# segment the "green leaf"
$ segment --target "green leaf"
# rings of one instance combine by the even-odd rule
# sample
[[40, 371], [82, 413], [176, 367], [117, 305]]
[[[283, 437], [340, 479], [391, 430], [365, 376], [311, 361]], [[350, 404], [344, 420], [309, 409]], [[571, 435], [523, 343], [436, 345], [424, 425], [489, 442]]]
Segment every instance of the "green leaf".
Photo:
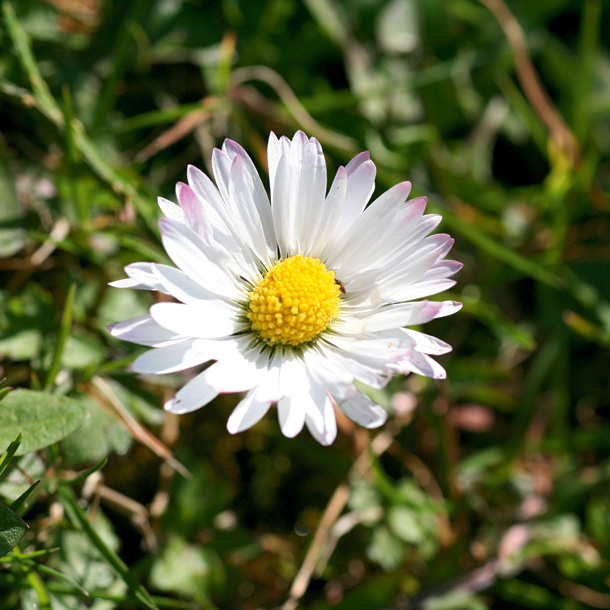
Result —
[[406, 548], [403, 542], [399, 540], [384, 526], [380, 526], [374, 529], [369, 546], [367, 548], [367, 554], [369, 558], [379, 564], [384, 570], [389, 571], [395, 570], [404, 561], [406, 553]]
[[61, 440], [78, 428], [84, 421], [87, 412], [80, 403], [70, 398], [32, 390], [18, 389], [11, 392], [0, 404], [0, 446], [7, 445], [16, 437], [19, 432], [23, 432], [23, 442], [16, 452], [16, 456], [41, 449]]
[[154, 602], [147, 591], [130, 572], [127, 566], [114, 550], [111, 549], [97, 531], [91, 524], [86, 513], [79, 504], [72, 490], [66, 487], [59, 487], [58, 492], [63, 505], [71, 520], [78, 527], [82, 530], [91, 543], [103, 557], [109, 565], [123, 580], [141, 604], [150, 610], [159, 610], [155, 602]]
[[20, 222], [21, 211], [11, 171], [7, 161], [5, 151], [3, 145], [0, 148], [0, 257], [10, 257], [20, 250], [23, 245], [25, 233], [23, 229], [19, 226]]
[[54, 383], [57, 375], [60, 369], [62, 356], [70, 331], [72, 322], [74, 298], [76, 293], [76, 284], [72, 283], [68, 291], [63, 312], [59, 331], [56, 339], [52, 362], [44, 385], [44, 389], [50, 388]]
[[4, 556], [16, 546], [28, 527], [23, 520], [12, 510], [0, 503], [0, 557]]
[[87, 465], [98, 463], [110, 453], [115, 452], [119, 454], [125, 454], [129, 448], [132, 440], [131, 436], [121, 423], [107, 413], [88, 396], [82, 395], [82, 404], [87, 409], [88, 415], [83, 425], [77, 430], [62, 441], [61, 448], [64, 459], [69, 466], [78, 468]]
[[21, 443], [23, 438], [20, 432], [16, 437], [10, 444], [4, 453], [0, 458], [0, 481], [2, 481], [7, 467], [10, 463]]
[[19, 514], [25, 514], [29, 505], [25, 504], [32, 493], [39, 485], [40, 481], [37, 481], [32, 485], [11, 504], [10, 508], [14, 511]]
[[150, 577], [152, 585], [160, 590], [187, 596], [192, 596], [205, 602], [208, 596], [216, 589], [220, 589], [225, 577], [223, 565], [217, 555], [212, 551], [199, 546], [189, 544], [179, 536], [172, 536], [153, 565]]
[[388, 525], [393, 534], [405, 542], [417, 545], [422, 542], [426, 534], [415, 512], [404, 506], [397, 505], [389, 508], [387, 516]]

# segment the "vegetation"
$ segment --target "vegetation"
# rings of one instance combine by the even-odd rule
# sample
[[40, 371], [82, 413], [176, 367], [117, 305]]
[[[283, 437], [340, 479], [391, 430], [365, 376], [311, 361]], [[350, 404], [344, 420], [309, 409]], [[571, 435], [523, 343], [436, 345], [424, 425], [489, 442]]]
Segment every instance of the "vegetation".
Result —
[[[603, 0], [271, 0], [267, 2], [182, 0], [3, 0], [0, 33], [0, 378], [0, 610], [261, 608], [474, 610], [522, 608], [557, 610], [610, 608], [610, 44], [610, 12]], [[373, 397], [392, 413], [387, 426], [371, 433], [341, 419], [339, 437], [331, 448], [320, 447], [306, 432], [288, 441], [270, 416], [246, 433], [230, 437], [224, 426], [237, 397], [228, 394], [189, 416], [167, 416], [160, 406], [185, 379], [178, 374], [152, 378], [132, 374], [127, 366], [143, 349], [111, 338], [105, 325], [146, 312], [155, 297], [149, 293], [108, 288], [130, 261], [166, 261], [157, 230], [157, 195], [171, 199], [190, 162], [209, 172], [210, 151], [228, 136], [243, 144], [265, 175], [268, 131], [291, 136], [299, 128], [323, 143], [331, 173], [366, 148], [378, 167], [377, 192], [408, 178], [457, 241], [451, 256], [465, 264], [450, 298], [464, 302], [463, 311], [426, 327], [455, 347], [443, 360], [449, 379], [438, 383], [415, 375], [397, 379]]]

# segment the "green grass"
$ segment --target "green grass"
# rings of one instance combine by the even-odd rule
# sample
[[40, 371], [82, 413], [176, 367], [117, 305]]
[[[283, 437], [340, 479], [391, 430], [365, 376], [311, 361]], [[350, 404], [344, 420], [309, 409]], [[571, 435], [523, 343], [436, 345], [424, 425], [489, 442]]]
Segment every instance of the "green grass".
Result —
[[[3, 0], [0, 33], [0, 329], [0, 401], [18, 387], [36, 391], [41, 405], [49, 394], [69, 395], [87, 415], [84, 425], [59, 443], [22, 455], [19, 440], [0, 450], [0, 501], [7, 521], [0, 523], [0, 543], [14, 548], [0, 559], [0, 610], [37, 607], [58, 610], [146, 608], [254, 608], [499, 610], [515, 608], [610, 608], [610, 281], [610, 46], [610, 13], [602, 0], [509, 2], [552, 112], [543, 115], [499, 21], [509, 18], [496, 1], [456, 0], [205, 2], [198, 0], [81, 3]], [[441, 358], [449, 379], [439, 383], [415, 376], [397, 378], [375, 397], [383, 405], [403, 405], [384, 428], [371, 434], [341, 423], [337, 442], [323, 449], [305, 432], [293, 440], [283, 438], [273, 415], [241, 435], [229, 436], [224, 426], [237, 397], [224, 394], [204, 409], [180, 418], [165, 417], [161, 404], [184, 382], [180, 374], [150, 379], [129, 373], [128, 365], [143, 349], [111, 338], [105, 325], [147, 312], [154, 294], [108, 288], [132, 261], [168, 262], [159, 238], [157, 196], [171, 199], [190, 162], [209, 173], [211, 150], [229, 136], [246, 147], [266, 180], [266, 143], [269, 132], [291, 136], [299, 128], [322, 141], [331, 175], [357, 152], [368, 149], [378, 169], [376, 194], [407, 178], [456, 240], [452, 257], [465, 263], [448, 298], [465, 302], [460, 314], [431, 323], [426, 330], [452, 344], [455, 351]], [[552, 128], [554, 116], [571, 137], [563, 141]], [[0, 422], [10, 415], [0, 402]]]

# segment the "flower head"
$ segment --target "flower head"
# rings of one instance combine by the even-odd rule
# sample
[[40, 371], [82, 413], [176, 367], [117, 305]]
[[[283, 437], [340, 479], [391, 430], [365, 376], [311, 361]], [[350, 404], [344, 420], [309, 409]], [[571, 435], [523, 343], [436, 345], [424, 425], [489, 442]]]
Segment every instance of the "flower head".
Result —
[[154, 304], [147, 315], [111, 325], [110, 331], [116, 337], [150, 347], [131, 364], [134, 372], [158, 374], [170, 373], [213, 362], [178, 391], [164, 408], [172, 413], [187, 413], [206, 405], [220, 393], [247, 392], [228, 419], [228, 432], [237, 433], [255, 424], [276, 403], [282, 432], [290, 438], [298, 434], [305, 424], [319, 442], [328, 446], [337, 435], [333, 404], [354, 421], [370, 429], [384, 424], [387, 412], [354, 386], [356, 380], [374, 388], [384, 387], [395, 374], [416, 373], [435, 378], [445, 378], [445, 371], [432, 357], [452, 350], [441, 340], [409, 328], [458, 311], [459, 302], [418, 300], [450, 288], [455, 282], [449, 278], [462, 267], [458, 262], [444, 260], [454, 241], [446, 234], [429, 235], [442, 219], [437, 215], [424, 215], [426, 197], [409, 200], [410, 182], [399, 183], [367, 206], [373, 192], [376, 169], [365, 151], [339, 169], [327, 194], [327, 167], [319, 141], [298, 131], [292, 140], [271, 134], [268, 149], [270, 200], [252, 161], [242, 147], [229, 139], [211, 157], [216, 185], [196, 167], [188, 167], [188, 184], [177, 184], [178, 205], [162, 198], [158, 202], [165, 216], [159, 222], [163, 244], [176, 267], [151, 263], [134, 263], [125, 268], [128, 278], [111, 284], [118, 287], [161, 291], [178, 301]]

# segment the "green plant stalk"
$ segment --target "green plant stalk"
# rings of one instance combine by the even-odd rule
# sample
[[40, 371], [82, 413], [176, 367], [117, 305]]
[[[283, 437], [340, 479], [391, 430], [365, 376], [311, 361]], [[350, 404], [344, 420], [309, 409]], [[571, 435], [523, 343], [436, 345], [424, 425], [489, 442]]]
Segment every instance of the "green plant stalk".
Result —
[[78, 502], [71, 488], [61, 484], [57, 492], [60, 498], [61, 502], [70, 518], [87, 536], [91, 542], [104, 558], [107, 562], [124, 581], [132, 592], [135, 597], [142, 605], [150, 610], [159, 610], [157, 605], [146, 590], [131, 574], [127, 566], [116, 553], [107, 546], [99, 535], [92, 526], [88, 519], [87, 515]]
[[511, 454], [517, 453], [522, 446], [523, 438], [535, 413], [538, 399], [548, 377], [551, 373], [564, 347], [566, 336], [565, 329], [561, 329], [549, 337], [546, 342], [542, 344], [528, 372], [523, 385], [523, 389], [517, 412], [514, 418], [511, 432], [508, 442], [508, 447]]
[[93, 121], [93, 132], [97, 132], [105, 123], [108, 115], [112, 109], [117, 96], [117, 82], [122, 76], [131, 57], [129, 52], [133, 37], [129, 22], [133, 21], [137, 23], [148, 4], [147, 0], [137, 0], [128, 3], [129, 13], [125, 18], [118, 32], [111, 55], [112, 70], [104, 81], [104, 85], [98, 100]]
[[25, 513], [29, 505], [26, 502], [32, 493], [39, 485], [41, 481], [37, 481], [32, 485], [15, 500], [10, 506], [11, 510], [21, 516]]
[[[138, 605], [140, 602], [136, 597], [125, 595], [110, 594], [106, 591], [89, 589], [87, 596], [78, 589], [64, 585], [63, 583], [48, 583], [48, 589], [53, 593], [59, 595], [67, 595], [84, 598], [96, 598], [121, 604], [121, 607], [129, 605]], [[167, 608], [171, 610], [202, 610], [201, 605], [181, 600], [173, 599], [168, 597], [155, 595], [150, 597], [156, 603], [159, 609]], [[206, 610], [213, 610], [216, 606], [210, 605]]]
[[67, 168], [67, 177], [72, 198], [78, 220], [81, 227], [86, 226], [89, 218], [86, 202], [79, 184], [76, 179], [76, 167], [81, 161], [80, 154], [75, 139], [75, 120], [73, 103], [69, 88], [65, 84], [62, 88], [62, 103], [65, 125], [65, 133]]
[[21, 554], [15, 556], [19, 565], [23, 566], [29, 570], [37, 570], [63, 581], [72, 587], [76, 589], [85, 596], [90, 597], [89, 592], [73, 579], [59, 571], [40, 563], [38, 563], [32, 560], [32, 554]]
[[602, 5], [601, 0], [585, 0], [583, 4], [583, 13], [579, 35], [578, 48], [578, 68], [573, 75], [572, 84], [572, 130], [579, 143], [583, 144], [590, 126], [591, 102], [591, 97], [595, 64], [599, 51]]
[[6, 450], [0, 458], [0, 482], [2, 482], [8, 474], [7, 467], [10, 463], [21, 443], [23, 438], [21, 431], [14, 440], [10, 444]]
[[13, 8], [11, 4], [5, 0], [2, 5], [2, 8], [8, 32], [12, 40], [16, 54], [29, 79], [32, 88], [32, 92], [46, 116], [55, 123], [63, 123], [63, 117], [46, 83], [39, 72], [34, 56], [31, 49], [30, 41], [28, 36], [19, 23]]
[[512, 106], [519, 118], [524, 122], [533, 141], [544, 156], [548, 157], [548, 143], [549, 145], [548, 133], [546, 129], [519, 88], [506, 73], [501, 73], [496, 78], [496, 82], [501, 92]]
[[104, 468], [107, 462], [107, 455], [103, 459], [91, 468], [69, 480], [64, 480], [65, 484], [74, 485], [82, 482], [94, 473]]
[[70, 331], [72, 322], [74, 299], [76, 291], [76, 283], [72, 283], [68, 291], [59, 330], [56, 341], [51, 365], [43, 386], [43, 390], [49, 390], [53, 385], [60, 369], [62, 356]]
[[[21, 553], [19, 561], [23, 562], [25, 560], [34, 559], [40, 557], [46, 556], [53, 553], [59, 552], [61, 548], [57, 547], [56, 548], [41, 550], [28, 553]], [[14, 562], [13, 551], [10, 552], [10, 553], [0, 559], [0, 564], [10, 564]]]
[[[41, 75], [33, 55], [29, 38], [17, 20], [14, 10], [9, 2], [5, 1], [2, 6], [6, 27], [13, 44], [17, 58], [31, 83], [33, 100], [27, 98], [19, 87], [5, 81], [2, 82], [2, 89], [18, 97], [24, 104], [31, 106], [32, 100], [36, 108], [62, 131], [66, 128], [64, 115]], [[156, 233], [157, 228], [154, 216], [149, 213], [152, 208], [151, 201], [139, 194], [130, 181], [122, 176], [98, 151], [91, 139], [87, 136], [81, 123], [76, 120], [73, 124], [74, 139], [78, 148], [89, 165], [97, 175], [110, 185], [115, 192], [123, 195], [132, 201], [151, 230]]]
[[[39, 604], [36, 610], [53, 610], [50, 596], [45, 584], [37, 573], [29, 566], [26, 577], [30, 585], [35, 592], [37, 596]], [[22, 554], [18, 547], [15, 547], [12, 552], [16, 557], [21, 558]]]
[[206, 103], [195, 103], [146, 112], [133, 117], [122, 120], [117, 127], [117, 131], [122, 132], [128, 132], [139, 129], [176, 121], [192, 114], [202, 112], [212, 113], [222, 106], [221, 100], [217, 99]]

